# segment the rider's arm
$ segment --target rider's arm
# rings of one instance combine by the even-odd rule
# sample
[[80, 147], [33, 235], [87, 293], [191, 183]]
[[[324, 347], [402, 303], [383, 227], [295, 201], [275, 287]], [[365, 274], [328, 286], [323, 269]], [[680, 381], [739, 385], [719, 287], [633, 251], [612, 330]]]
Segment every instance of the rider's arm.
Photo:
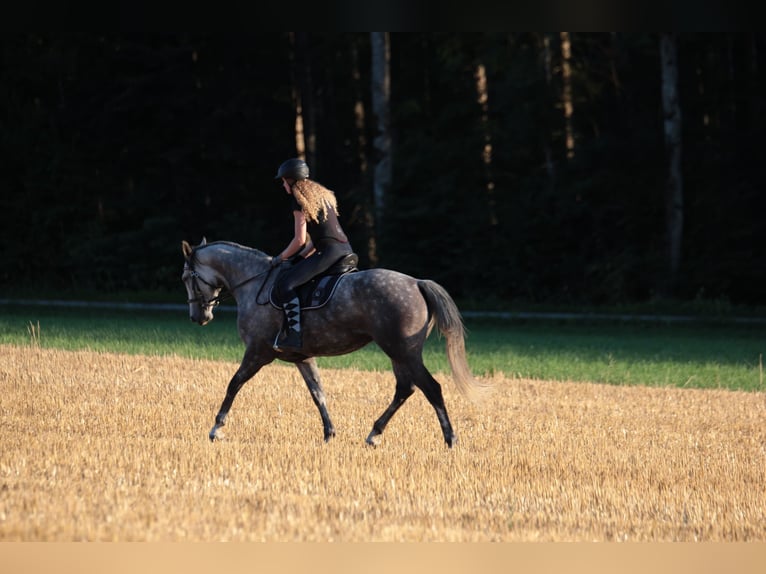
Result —
[[304, 247], [299, 253], [301, 257], [306, 258], [313, 254], [316, 250], [313, 244], [313, 242], [310, 238]]
[[307, 235], [307, 227], [305, 214], [301, 210], [293, 211], [294, 221], [294, 237], [285, 249], [279, 255], [280, 259], [285, 260], [295, 254], [300, 252], [306, 247]]

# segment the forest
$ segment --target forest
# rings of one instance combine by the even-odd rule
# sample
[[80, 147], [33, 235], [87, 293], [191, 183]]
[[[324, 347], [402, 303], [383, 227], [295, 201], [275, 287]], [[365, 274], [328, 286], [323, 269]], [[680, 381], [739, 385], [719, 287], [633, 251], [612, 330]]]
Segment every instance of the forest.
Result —
[[0, 290], [12, 294], [56, 291], [74, 293], [170, 292], [182, 294], [180, 241], [230, 240], [275, 254], [292, 237], [292, 218], [285, 193], [274, 177], [281, 161], [294, 156], [306, 158], [313, 178], [337, 193], [340, 217], [363, 267], [384, 267], [439, 281], [459, 300], [499, 304], [609, 305], [653, 301], [716, 301], [755, 306], [766, 304], [764, 257], [766, 198], [766, 33], [391, 32], [368, 33], [273, 32], [245, 34], [5, 34], [0, 47]]

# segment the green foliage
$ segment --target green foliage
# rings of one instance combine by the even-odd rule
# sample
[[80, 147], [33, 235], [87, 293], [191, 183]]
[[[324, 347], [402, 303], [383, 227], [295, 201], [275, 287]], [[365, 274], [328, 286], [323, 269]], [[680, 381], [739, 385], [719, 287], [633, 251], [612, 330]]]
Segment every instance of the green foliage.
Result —
[[[763, 356], [766, 350], [763, 327], [644, 325], [611, 323], [601, 324], [580, 324], [504, 322], [476, 320], [468, 322], [467, 353], [472, 370], [479, 376], [502, 375], [542, 380], [581, 381], [625, 385], [641, 385], [764, 391]], [[236, 332], [235, 312], [219, 312], [214, 322], [203, 328], [190, 323], [183, 312], [112, 311], [85, 309], [52, 309], [40, 307], [4, 307], [0, 322], [0, 344], [33, 345], [49, 348], [78, 349], [135, 354], [167, 355], [231, 361], [238, 364], [245, 350]], [[350, 355], [319, 358], [320, 367], [390, 371], [390, 361], [374, 344]], [[443, 340], [433, 333], [423, 353], [426, 364], [434, 373], [448, 373]]]
[[526, 378], [583, 381], [624, 385], [637, 384], [641, 385], [752, 390], [765, 390], [761, 363], [765, 348], [763, 328], [737, 328], [722, 326], [670, 326], [623, 324], [582, 325], [562, 324], [506, 325], [485, 322], [474, 325], [467, 348], [476, 349], [474, 370], [489, 373], [499, 372]]
[[[177, 288], [180, 240], [228, 239], [273, 252], [285, 246], [292, 229], [283, 194], [273, 181], [275, 166], [295, 152], [293, 93], [300, 89], [306, 129], [314, 136], [309, 158], [316, 178], [338, 193], [343, 221], [365, 266], [370, 222], [375, 120], [371, 115], [369, 39], [366, 33], [270, 33], [254, 35], [166, 34], [7, 34], [0, 44], [0, 187], [0, 261], [0, 284], [4, 289], [55, 288], [109, 292]], [[441, 282], [457, 297], [570, 305], [625, 304], [655, 299], [665, 274], [665, 169], [657, 36], [645, 33], [571, 33], [575, 157], [565, 157], [559, 34], [553, 33], [394, 33], [391, 38], [391, 131], [393, 139], [393, 180], [376, 242], [382, 265]], [[677, 298], [690, 301], [700, 296], [763, 305], [764, 185], [766, 67], [753, 65], [766, 50], [764, 33], [691, 34], [679, 34], [679, 89], [683, 118], [684, 246]], [[486, 68], [488, 99], [486, 115], [478, 102], [475, 72], [479, 63]], [[482, 149], [491, 142], [492, 164], [483, 164]], [[359, 108], [364, 111], [364, 126], [357, 126]]]

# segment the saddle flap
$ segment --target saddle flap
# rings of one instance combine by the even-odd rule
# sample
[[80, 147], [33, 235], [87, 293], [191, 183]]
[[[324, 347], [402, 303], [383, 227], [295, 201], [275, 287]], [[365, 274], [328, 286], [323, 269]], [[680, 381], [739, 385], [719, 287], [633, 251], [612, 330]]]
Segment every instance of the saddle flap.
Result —
[[[324, 306], [331, 297], [340, 279], [347, 274], [358, 270], [358, 255], [352, 252], [341, 257], [327, 269], [316, 276], [306, 283], [296, 288], [296, 292], [300, 300], [302, 310], [315, 309]], [[269, 294], [269, 300], [272, 306], [278, 309], [283, 309], [283, 303], [276, 298], [274, 285]]]
[[[334, 293], [339, 281], [347, 275], [345, 274], [323, 275], [315, 278], [297, 288], [296, 292], [299, 298], [302, 310], [316, 309], [324, 306], [330, 299]], [[272, 306], [277, 309], [283, 309], [283, 303], [277, 300], [273, 288], [272, 288], [269, 295], [269, 301]]]

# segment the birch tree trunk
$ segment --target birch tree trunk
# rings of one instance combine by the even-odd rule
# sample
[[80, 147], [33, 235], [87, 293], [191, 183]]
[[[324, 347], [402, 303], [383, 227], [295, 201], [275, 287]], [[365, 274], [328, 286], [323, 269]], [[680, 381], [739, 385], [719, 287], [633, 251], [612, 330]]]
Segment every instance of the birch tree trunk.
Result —
[[678, 70], [676, 37], [671, 33], [662, 33], [660, 39], [662, 107], [663, 111], [667, 177], [665, 189], [666, 199], [666, 233], [668, 265], [668, 276], [666, 282], [666, 294], [672, 294], [676, 286], [681, 259], [681, 247], [683, 234], [684, 214], [683, 184], [681, 166], [681, 153], [682, 149], [681, 134], [681, 111], [678, 92]]
[[381, 229], [385, 199], [391, 184], [392, 174], [390, 121], [390, 40], [388, 32], [370, 32], [371, 48], [371, 73], [372, 111], [376, 124], [375, 135], [373, 141], [374, 156], [373, 160], [374, 166], [373, 189], [375, 224], [377, 230]]

